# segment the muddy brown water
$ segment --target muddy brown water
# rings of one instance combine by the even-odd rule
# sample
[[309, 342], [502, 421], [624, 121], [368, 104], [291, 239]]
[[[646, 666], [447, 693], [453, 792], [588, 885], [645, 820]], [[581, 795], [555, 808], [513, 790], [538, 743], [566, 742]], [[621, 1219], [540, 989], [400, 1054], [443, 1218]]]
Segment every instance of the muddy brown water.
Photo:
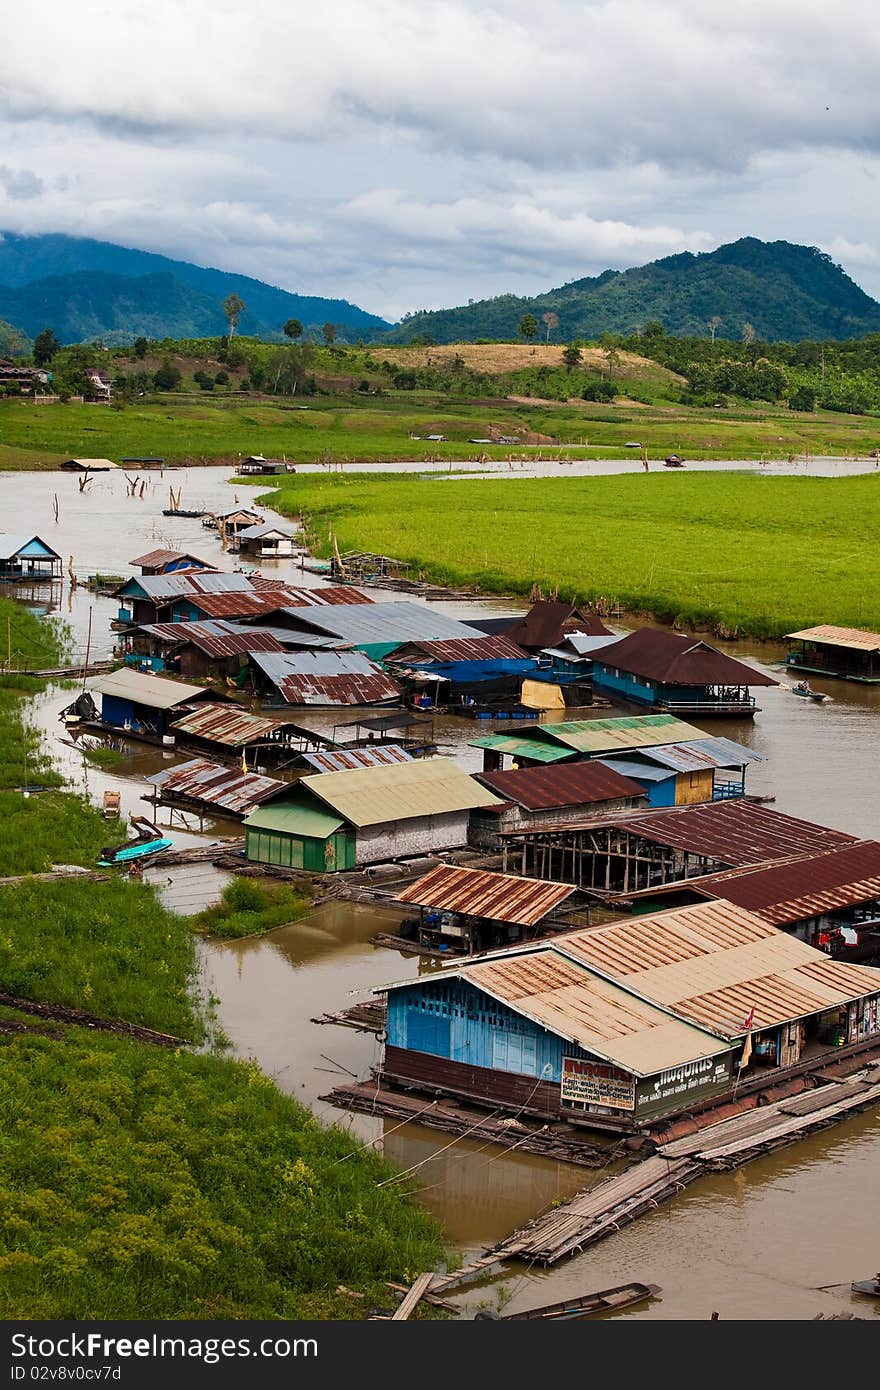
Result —
[[[551, 1272], [513, 1267], [503, 1278], [457, 1296], [465, 1315], [505, 1297], [510, 1312], [635, 1279], [662, 1285], [659, 1299], [614, 1316], [645, 1319], [697, 1318], [805, 1319], [847, 1310], [869, 1319], [880, 1315], [880, 1302], [850, 1296], [849, 1283], [880, 1268], [880, 1205], [872, 1197], [880, 1156], [880, 1115], [875, 1110], [730, 1173], [708, 1176], [643, 1219]], [[315, 1016], [351, 1005], [389, 981], [413, 978], [431, 968], [423, 960], [369, 945], [369, 938], [399, 920], [395, 909], [334, 902], [321, 905], [302, 921], [259, 940], [201, 944], [202, 985], [219, 999], [218, 1020], [238, 1056], [252, 1058], [287, 1091], [315, 1109], [318, 1117], [381, 1149], [398, 1170], [409, 1170], [419, 1199], [441, 1222], [450, 1245], [468, 1254], [477, 1252], [603, 1174], [459, 1140], [424, 1127], [343, 1114], [318, 1098], [351, 1075], [365, 1077], [379, 1056], [374, 1035], [309, 1022]], [[781, 647], [743, 642], [725, 648], [781, 679], [780, 687], [761, 690], [756, 720], [706, 723], [707, 732], [726, 734], [768, 757], [749, 770], [749, 791], [775, 797], [776, 808], [869, 837], [880, 837], [880, 786], [877, 736], [880, 690], [811, 676], [812, 685], [831, 697], [822, 706], [792, 697], [780, 663]], [[199, 521], [161, 517], [169, 480], [183, 488], [184, 504], [217, 506], [254, 493], [229, 481], [229, 470], [199, 469], [149, 475], [145, 499], [128, 499], [122, 477], [102, 474], [83, 495], [65, 474], [0, 474], [0, 497], [9, 530], [35, 530], [68, 557], [81, 577], [98, 570], [129, 574], [131, 557], [162, 544], [190, 550], [225, 568], [233, 563]], [[107, 787], [121, 792], [124, 813], [150, 813], [144, 777], [187, 756], [130, 743], [125, 760], [110, 769], [94, 767], [65, 742], [57, 711], [73, 697], [69, 689], [53, 685], [32, 702], [31, 714], [64, 774], [98, 803]], [[31, 603], [68, 621], [81, 660], [91, 611], [93, 655], [111, 651], [115, 602], [65, 584], [53, 603]], [[187, 914], [215, 899], [227, 877], [205, 864], [163, 871], [158, 864], [149, 874], [170, 906]], [[482, 730], [470, 720], [440, 717], [435, 731], [442, 748], [471, 770], [480, 766], [481, 753], [467, 745]], [[203, 843], [239, 832], [235, 821], [189, 817], [170, 832], [178, 844]], [[323, 582], [289, 561], [259, 567], [309, 586]], [[442, 605], [455, 617], [514, 610], [497, 602]], [[299, 720], [329, 732], [341, 716], [311, 711]], [[59, 495], [60, 524], [53, 523], [52, 492]]]

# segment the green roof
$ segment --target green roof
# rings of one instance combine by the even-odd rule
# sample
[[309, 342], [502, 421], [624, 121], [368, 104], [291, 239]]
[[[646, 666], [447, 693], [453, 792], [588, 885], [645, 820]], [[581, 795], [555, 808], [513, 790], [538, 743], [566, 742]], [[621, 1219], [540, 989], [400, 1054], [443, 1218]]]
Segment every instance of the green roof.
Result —
[[344, 823], [340, 817], [314, 806], [288, 802], [279, 802], [257, 808], [244, 819], [245, 829], [275, 831], [310, 838], [325, 839], [337, 831]]
[[705, 739], [706, 733], [668, 713], [581, 721], [573, 721], [540, 725], [539, 736], [551, 739], [581, 753], [594, 753], [663, 745]]
[[551, 744], [507, 734], [495, 734], [471, 740], [469, 746], [490, 749], [516, 757], [527, 757], [543, 763], [551, 763], [571, 757], [572, 749], [556, 747]]

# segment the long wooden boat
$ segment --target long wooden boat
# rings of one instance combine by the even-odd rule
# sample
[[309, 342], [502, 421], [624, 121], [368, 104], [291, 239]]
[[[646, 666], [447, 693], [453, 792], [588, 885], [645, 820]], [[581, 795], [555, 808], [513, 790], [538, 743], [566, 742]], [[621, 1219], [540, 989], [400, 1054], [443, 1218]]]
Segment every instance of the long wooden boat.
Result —
[[852, 1282], [851, 1286], [851, 1292], [880, 1298], [880, 1272], [872, 1279]]
[[790, 687], [792, 693], [796, 696], [809, 699], [818, 702], [823, 702], [829, 698], [825, 693], [811, 690], [803, 690], [796, 687]]
[[203, 509], [192, 509], [168, 508], [162, 510], [162, 515], [167, 516], [189, 518], [195, 518], [204, 517], [207, 512]]
[[585, 1318], [604, 1312], [625, 1308], [645, 1301], [661, 1292], [660, 1286], [635, 1282], [598, 1291], [545, 1306], [503, 1316], [501, 1320], [571, 1320]]
[[154, 840], [139, 842], [113, 850], [103, 852], [98, 862], [99, 867], [108, 867], [120, 864], [126, 864], [135, 860], [153, 855], [172, 846], [174, 841], [164, 838]]

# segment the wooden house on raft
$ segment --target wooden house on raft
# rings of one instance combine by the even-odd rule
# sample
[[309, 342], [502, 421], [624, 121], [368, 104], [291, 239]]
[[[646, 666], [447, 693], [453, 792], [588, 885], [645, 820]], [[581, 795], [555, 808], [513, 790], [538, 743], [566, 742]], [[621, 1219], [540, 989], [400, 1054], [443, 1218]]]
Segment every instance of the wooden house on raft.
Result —
[[651, 807], [674, 806], [745, 796], [746, 770], [751, 763], [767, 760], [762, 755], [727, 738], [704, 738], [652, 748], [635, 748], [620, 756], [602, 757], [599, 761], [641, 785]]
[[38, 535], [0, 533], [0, 582], [13, 583], [19, 582], [36, 583], [60, 579], [62, 572], [62, 557]]
[[140, 569], [142, 576], [151, 576], [187, 570], [212, 570], [211, 564], [190, 553], [167, 548], [158, 548], [133, 559], [128, 563]]
[[742, 1084], [774, 1086], [804, 1060], [838, 1062], [842, 1056], [872, 1055], [880, 1045], [880, 970], [835, 961], [735, 904], [720, 900], [554, 936], [547, 941], [475, 957], [415, 981], [411, 979], [387, 986], [386, 1044], [378, 1079], [386, 1086], [465, 1098], [492, 1107], [597, 1129], [631, 1133], [665, 1118], [722, 1100]]
[[597, 897], [625, 893], [727, 869], [778, 860], [848, 844], [855, 838], [843, 832], [788, 816], [769, 808], [739, 798], [595, 818], [558, 825], [548, 823], [503, 834], [503, 871], [568, 882]]
[[187, 684], [151, 674], [146, 674], [126, 667], [90, 679], [87, 694], [100, 696], [100, 723], [116, 730], [149, 737], [165, 737], [173, 723], [195, 704], [210, 697], [211, 693], [206, 687]]
[[504, 833], [537, 824], [562, 823], [609, 812], [643, 809], [649, 804], [644, 789], [636, 782], [597, 760], [592, 761], [525, 767], [509, 771], [475, 773], [476, 779], [502, 799], [502, 805], [477, 808], [471, 814], [469, 841], [473, 847], [496, 851], [502, 847]]
[[448, 758], [426, 758], [347, 771], [325, 772], [301, 778], [290, 793], [249, 815], [245, 821], [247, 859], [257, 862], [321, 872], [349, 869], [365, 864], [416, 856], [466, 846], [470, 811], [476, 806], [496, 803], [497, 799]]
[[519, 734], [492, 734], [472, 740], [471, 745], [484, 749], [484, 771], [493, 771], [503, 766], [504, 758], [509, 757], [518, 765], [620, 756], [626, 756], [633, 750], [703, 739], [705, 735], [697, 728], [670, 714], [656, 714], [539, 724]]
[[681, 716], [726, 717], [751, 717], [759, 710], [749, 688], [778, 685], [777, 680], [759, 670], [727, 655], [703, 640], [664, 630], [645, 628], [632, 633], [601, 650], [593, 659], [593, 684], [595, 690], [635, 704]]
[[401, 923], [399, 934], [404, 937], [410, 936], [421, 944], [453, 950], [465, 954], [538, 938], [548, 932], [569, 929], [575, 924], [566, 907], [576, 891], [571, 885], [532, 880], [476, 869], [443, 864], [433, 869], [398, 893], [395, 901], [407, 907], [418, 909], [417, 915]]
[[880, 683], [880, 633], [826, 625], [822, 625], [786, 634], [789, 647], [785, 665], [797, 670], [871, 684]]
[[238, 531], [234, 545], [241, 555], [259, 559], [280, 559], [293, 557], [295, 550], [294, 536], [292, 532], [271, 523], [263, 523], [244, 528]]

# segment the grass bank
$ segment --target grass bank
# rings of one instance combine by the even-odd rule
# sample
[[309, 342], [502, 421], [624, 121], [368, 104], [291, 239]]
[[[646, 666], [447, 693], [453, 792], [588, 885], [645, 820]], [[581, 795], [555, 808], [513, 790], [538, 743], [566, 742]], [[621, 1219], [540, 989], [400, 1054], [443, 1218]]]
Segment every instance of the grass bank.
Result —
[[[389, 1302], [385, 1279], [405, 1280], [436, 1263], [444, 1252], [438, 1228], [398, 1184], [379, 1186], [392, 1169], [339, 1128], [325, 1129], [254, 1066], [184, 1049], [166, 1050], [102, 1033], [44, 1024], [5, 1008], [0, 1011], [0, 1130], [0, 1305], [6, 1318], [359, 1318], [371, 1302]], [[151, 888], [116, 877], [104, 883], [28, 881], [0, 888], [0, 992], [75, 1007], [202, 1043], [209, 1029], [195, 992], [196, 942], [188, 921], [165, 910]], [[112, 837], [97, 810], [61, 789], [24, 798], [20, 786], [23, 699], [40, 685], [0, 679], [0, 813], [3, 817], [2, 872], [20, 873], [56, 862], [94, 863], [96, 848]], [[47, 666], [59, 657], [57, 633], [16, 605], [0, 599], [0, 623], [8, 617], [16, 640]], [[255, 918], [274, 910], [290, 921], [298, 904], [278, 899], [251, 909]], [[32, 732], [28, 766], [52, 777]], [[336, 1291], [340, 1282], [365, 1295], [356, 1301]], [[230, 901], [227, 927], [247, 912]], [[8, 1032], [9, 1021], [29, 1031]]]
[[[546, 454], [571, 446], [578, 458], [633, 457], [627, 442], [642, 442], [654, 460], [675, 452], [691, 459], [784, 458], [790, 454], [865, 455], [880, 442], [879, 420], [831, 412], [799, 413], [782, 406], [732, 405], [720, 410], [624, 400], [613, 404], [497, 397], [476, 400], [422, 392], [388, 392], [381, 397], [310, 397], [307, 404], [261, 398], [167, 396], [115, 409], [107, 406], [57, 403], [39, 406], [20, 400], [0, 401], [0, 469], [53, 469], [67, 457], [163, 456], [169, 463], [234, 463], [239, 456], [259, 452], [297, 463], [503, 459]], [[519, 437], [520, 445], [471, 444], [469, 440], [494, 438], [500, 435]]]
[[199, 932], [224, 939], [236, 939], [265, 933], [298, 920], [308, 912], [310, 905], [305, 894], [285, 883], [269, 881], [261, 883], [249, 878], [234, 878], [224, 889], [220, 900], [188, 920], [192, 928]]
[[482, 592], [556, 593], [576, 600], [616, 599], [625, 609], [730, 635], [779, 636], [794, 628], [823, 622], [880, 630], [880, 592], [873, 580], [880, 557], [880, 475], [839, 479], [666, 472], [585, 478], [543, 479], [448, 480], [441, 476], [287, 477], [272, 498], [272, 506], [290, 515], [303, 512], [323, 554], [329, 529], [336, 533], [340, 549], [361, 548], [399, 557], [436, 581], [477, 586]]

